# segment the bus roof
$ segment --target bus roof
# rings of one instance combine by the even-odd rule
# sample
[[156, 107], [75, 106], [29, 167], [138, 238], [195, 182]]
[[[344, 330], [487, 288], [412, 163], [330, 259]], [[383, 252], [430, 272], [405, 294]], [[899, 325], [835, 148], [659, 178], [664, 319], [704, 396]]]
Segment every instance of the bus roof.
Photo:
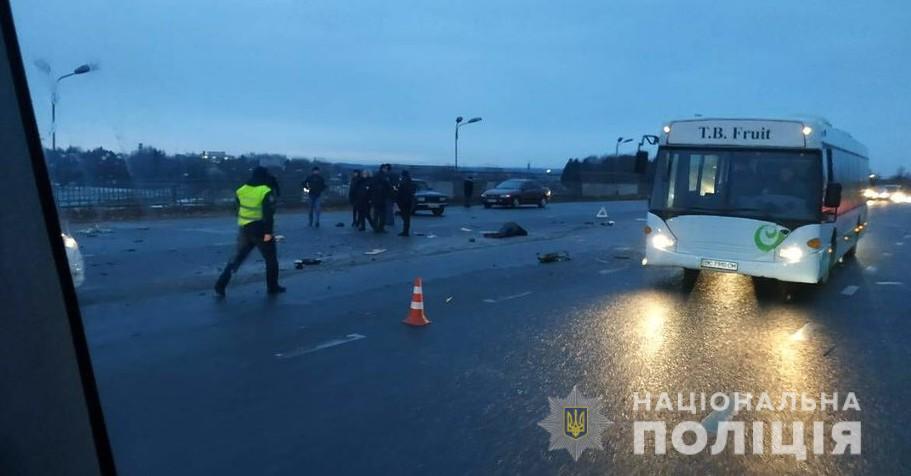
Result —
[[867, 148], [845, 131], [835, 128], [828, 120], [813, 117], [784, 119], [752, 118], [701, 118], [695, 118], [670, 121], [665, 124], [660, 140], [660, 145], [706, 145], [728, 147], [771, 147], [821, 149], [833, 147], [845, 150], [864, 157], [868, 156]]

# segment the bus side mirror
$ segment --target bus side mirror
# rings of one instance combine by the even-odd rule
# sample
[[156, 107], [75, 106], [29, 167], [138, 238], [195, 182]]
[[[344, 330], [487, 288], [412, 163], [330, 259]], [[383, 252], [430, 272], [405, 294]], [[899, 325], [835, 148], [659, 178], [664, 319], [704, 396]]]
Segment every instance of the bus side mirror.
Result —
[[837, 208], [840, 206], [842, 197], [842, 185], [839, 183], [829, 183], [826, 189], [826, 193], [824, 202], [824, 206], [828, 208]]
[[637, 174], [643, 174], [647, 171], [648, 163], [648, 151], [638, 151], [635, 158], [634, 171]]

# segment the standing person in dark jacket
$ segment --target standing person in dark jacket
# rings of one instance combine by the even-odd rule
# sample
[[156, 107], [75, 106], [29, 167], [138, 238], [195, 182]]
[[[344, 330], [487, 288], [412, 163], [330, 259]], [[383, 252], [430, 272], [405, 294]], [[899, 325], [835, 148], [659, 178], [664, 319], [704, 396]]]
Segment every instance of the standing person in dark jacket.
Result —
[[471, 201], [474, 189], [474, 181], [472, 176], [466, 176], [463, 183], [464, 200], [464, 206], [469, 209], [471, 205]]
[[400, 210], [403, 223], [403, 230], [398, 236], [408, 237], [410, 234], [410, 226], [414, 208], [416, 187], [411, 179], [410, 174], [407, 170], [403, 170], [398, 185], [398, 190], [396, 198], [398, 206]]
[[350, 179], [348, 195], [349, 203], [352, 207], [352, 222], [351, 226], [356, 228], [358, 219], [358, 215], [355, 196], [356, 190], [356, 184], [359, 179], [360, 181], [360, 170], [355, 170], [352, 174]]
[[310, 203], [309, 212], [309, 226], [315, 226], [318, 228], [320, 224], [321, 206], [321, 195], [326, 187], [326, 183], [320, 173], [320, 167], [314, 166], [309, 177], [302, 184], [304, 191], [308, 193]]
[[389, 193], [387, 197], [385, 212], [386, 224], [388, 226], [395, 226], [394, 213], [394, 204], [397, 204], [396, 197], [398, 184], [397, 177], [392, 173], [391, 164], [384, 164], [383, 167], [387, 178], [389, 182]]
[[354, 189], [354, 203], [356, 219], [356, 226], [359, 231], [365, 231], [365, 223], [370, 221], [371, 227], [374, 227], [373, 222], [370, 216], [371, 180], [369, 171], [363, 170], [355, 180]]
[[224, 296], [226, 287], [232, 277], [255, 246], [265, 260], [267, 291], [270, 295], [285, 292], [285, 288], [278, 284], [278, 268], [276, 244], [273, 235], [273, 227], [276, 198], [270, 185], [272, 177], [264, 167], [255, 167], [250, 179], [235, 192], [238, 209], [237, 220], [239, 227], [236, 252], [234, 256], [228, 263], [215, 284], [216, 295]]
[[384, 165], [383, 164], [371, 181], [370, 186], [370, 192], [373, 217], [373, 222], [371, 223], [376, 233], [385, 233], [387, 203], [391, 198], [391, 184]]

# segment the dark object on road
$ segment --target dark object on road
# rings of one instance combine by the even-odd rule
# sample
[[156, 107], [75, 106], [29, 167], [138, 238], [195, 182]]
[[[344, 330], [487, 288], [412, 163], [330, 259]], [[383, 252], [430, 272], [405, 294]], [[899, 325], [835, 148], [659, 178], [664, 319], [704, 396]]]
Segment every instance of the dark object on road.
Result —
[[559, 252], [553, 252], [542, 254], [537, 254], [537, 258], [540, 263], [551, 263], [563, 261], [567, 261], [571, 259], [567, 251], [561, 251]]
[[434, 216], [442, 216], [449, 203], [450, 197], [443, 193], [436, 191], [424, 180], [412, 179], [412, 182], [415, 188], [414, 199], [414, 205], [413, 210], [416, 211], [428, 210], [432, 212]]
[[492, 232], [484, 233], [483, 237], [492, 238], [506, 238], [520, 236], [527, 236], [528, 234], [526, 230], [514, 222], [507, 222], [496, 232]]
[[302, 258], [304, 259], [299, 259], [294, 262], [296, 269], [302, 269], [306, 265], [316, 265], [321, 264], [321, 260], [313, 258]]
[[335, 226], [340, 228], [345, 226], [343, 222], [338, 222]]
[[533, 180], [525, 179], [511, 179], [498, 184], [495, 188], [488, 190], [481, 194], [481, 198], [485, 208], [490, 208], [495, 205], [501, 205], [515, 208], [527, 204], [534, 204], [541, 208], [545, 207], [551, 196], [550, 189]]

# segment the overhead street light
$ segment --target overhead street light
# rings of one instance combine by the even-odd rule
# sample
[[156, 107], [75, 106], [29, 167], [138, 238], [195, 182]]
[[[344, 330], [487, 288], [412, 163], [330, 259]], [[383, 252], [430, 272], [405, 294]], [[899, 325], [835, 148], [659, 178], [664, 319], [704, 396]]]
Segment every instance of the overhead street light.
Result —
[[462, 126], [478, 122], [479, 122], [483, 119], [480, 117], [475, 117], [465, 121], [462, 116], [458, 116], [455, 121], [456, 122], [455, 133], [455, 159], [454, 163], [457, 170], [458, 168], [458, 148], [459, 130]]
[[52, 99], [52, 150], [56, 151], [56, 110], [58, 99], [58, 92], [59, 84], [62, 80], [73, 76], [85, 74], [92, 71], [92, 67], [88, 64], [83, 64], [72, 71], [57, 78], [53, 88]]
[[617, 140], [615, 150], [615, 156], [619, 156], [619, 148], [621, 144], [623, 144], [628, 143], [633, 141], [633, 139], [631, 138], [618, 137]]

